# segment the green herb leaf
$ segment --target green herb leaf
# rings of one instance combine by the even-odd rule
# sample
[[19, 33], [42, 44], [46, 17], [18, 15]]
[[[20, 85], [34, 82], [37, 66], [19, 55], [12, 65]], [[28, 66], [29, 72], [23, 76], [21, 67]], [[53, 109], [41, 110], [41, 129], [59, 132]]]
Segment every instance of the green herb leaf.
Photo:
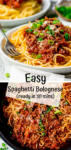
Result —
[[51, 31], [47, 31], [47, 34], [51, 34]]
[[37, 23], [37, 28], [39, 28], [41, 26], [40, 23]]
[[63, 96], [63, 95], [61, 95], [60, 97], [62, 100]]
[[3, 28], [3, 32], [6, 33], [6, 32]]
[[47, 31], [47, 34], [52, 34], [50, 35], [54, 36], [54, 30], [49, 30], [51, 31]]
[[52, 106], [47, 109], [46, 114], [50, 112], [52, 110], [53, 106]]
[[66, 101], [64, 102], [68, 105], [69, 104], [68, 101]]
[[40, 125], [42, 132], [45, 128], [45, 127], [41, 125], [41, 127]]
[[19, 114], [19, 111], [17, 111], [16, 114]]
[[43, 18], [39, 21], [44, 22], [44, 18]]
[[59, 110], [58, 110], [54, 112], [55, 115], [59, 113], [61, 116], [62, 112]]
[[53, 24], [57, 24], [60, 23], [60, 20], [55, 20], [54, 19]]
[[10, 131], [10, 134], [12, 134], [12, 131]]
[[25, 110], [28, 108], [24, 107], [24, 111]]
[[29, 33], [33, 32], [33, 29], [26, 29], [26, 32]]
[[42, 36], [44, 36], [44, 34], [42, 33], [39, 34]]
[[4, 75], [8, 78], [11, 76], [9, 75], [11, 74], [7, 73]]
[[33, 30], [37, 28], [36, 22], [35, 24], [34, 22], [31, 28], [33, 29]]
[[54, 30], [52, 30], [51, 35], [54, 36]]
[[57, 117], [56, 116], [52, 116], [53, 119]]
[[51, 45], [55, 44], [54, 43], [54, 41], [52, 40], [48, 40], [48, 43]]
[[46, 133], [44, 132], [43, 131], [42, 136], [46, 136]]
[[36, 53], [32, 53], [31, 57], [32, 55], [32, 58], [36, 58], [37, 54]]
[[40, 59], [41, 58], [41, 54], [38, 54], [36, 57], [36, 59]]
[[62, 33], [65, 31], [62, 29], [59, 31]]
[[28, 104], [32, 102], [28, 101], [25, 103]]
[[70, 40], [70, 34], [66, 33], [65, 34], [65, 39], [66, 41]]
[[38, 41], [42, 41], [44, 39], [42, 37], [37, 39]]
[[48, 30], [46, 29], [50, 30], [50, 26], [48, 26], [44, 29]]
[[4, 143], [2, 143], [2, 146], [5, 147], [7, 145]]
[[71, 6], [69, 7], [70, 6], [66, 7], [68, 6], [63, 6], [57, 7], [56, 5], [56, 10], [62, 15], [66, 18], [69, 19], [71, 19]]
[[32, 32], [36, 35], [39, 33], [36, 31]]
[[42, 125], [42, 121], [40, 119], [39, 124], [40, 125]]

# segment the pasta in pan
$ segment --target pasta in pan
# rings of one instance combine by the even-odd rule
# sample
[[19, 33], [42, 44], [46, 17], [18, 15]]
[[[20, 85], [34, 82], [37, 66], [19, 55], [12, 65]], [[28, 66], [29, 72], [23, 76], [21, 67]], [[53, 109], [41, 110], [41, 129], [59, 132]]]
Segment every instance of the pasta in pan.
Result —
[[7, 99], [8, 105], [3, 104], [5, 105], [3, 107], [4, 115], [7, 119], [8, 117], [8, 125], [12, 127], [12, 138], [18, 142], [23, 146], [25, 146], [32, 149], [39, 150], [49, 148], [54, 150], [59, 149], [60, 149], [61, 146], [65, 145], [65, 143], [69, 141], [71, 142], [71, 83], [64, 83], [63, 85], [63, 89], [61, 94], [60, 103], [59, 107], [47, 106], [48, 105], [34, 103], [30, 101], [25, 101], [25, 100], [10, 98], [8, 97], [4, 100], [5, 104]]
[[65, 27], [60, 21], [55, 18], [51, 19], [52, 18], [48, 19], [46, 16], [45, 19], [37, 20], [32, 24], [33, 23], [30, 23], [27, 25], [19, 29], [14, 33], [13, 34], [10, 40], [15, 46], [17, 50], [17, 51], [21, 53], [21, 55], [17, 56], [14, 57], [14, 59], [29, 65], [35, 66], [48, 67], [63, 67], [70, 66], [71, 64], [71, 30], [69, 27]]
[[28, 0], [30, 1], [25, 1], [21, 3], [19, 8], [10, 8], [10, 7], [6, 5], [0, 4], [0, 19], [14, 19], [23, 18], [31, 16], [35, 14], [41, 10], [41, 6], [40, 2], [39, 4], [37, 0], [33, 1], [35, 0]]

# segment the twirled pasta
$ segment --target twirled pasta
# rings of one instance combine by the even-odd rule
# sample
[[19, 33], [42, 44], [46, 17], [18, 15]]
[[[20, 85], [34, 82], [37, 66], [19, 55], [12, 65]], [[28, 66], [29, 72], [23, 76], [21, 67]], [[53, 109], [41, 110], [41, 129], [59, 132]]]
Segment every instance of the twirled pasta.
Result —
[[[69, 47], [65, 46], [63, 48], [67, 50], [69, 53], [69, 55], [67, 56], [62, 54], [56, 53], [55, 53], [53, 57], [53, 61], [46, 62], [44, 59], [43, 61], [41, 57], [41, 59], [36, 59], [32, 58], [32, 54], [31, 56], [30, 53], [29, 54], [26, 42], [26, 39], [23, 34], [23, 31], [30, 26], [31, 26], [31, 23], [28, 24], [28, 25], [21, 27], [15, 32], [13, 33], [11, 38], [10, 40], [15, 46], [17, 50], [17, 51], [21, 53], [21, 55], [13, 57], [14, 59], [19, 61], [19, 62], [34, 66], [49, 67], [63, 67], [70, 66], [71, 64], [71, 41], [67, 41], [67, 42], [69, 45]], [[57, 57], [61, 57], [64, 58], [64, 63], [62, 64], [58, 63], [57, 61]], [[64, 28], [69, 28], [67, 27], [66, 27]]]
[[30, 0], [28, 1], [22, 2], [20, 7], [18, 8], [10, 8], [9, 6], [0, 4], [0, 19], [18, 19], [27, 17], [31, 16], [35, 14], [41, 10], [41, 4], [37, 3], [39, 2], [35, 0], [36, 1], [32, 0]]

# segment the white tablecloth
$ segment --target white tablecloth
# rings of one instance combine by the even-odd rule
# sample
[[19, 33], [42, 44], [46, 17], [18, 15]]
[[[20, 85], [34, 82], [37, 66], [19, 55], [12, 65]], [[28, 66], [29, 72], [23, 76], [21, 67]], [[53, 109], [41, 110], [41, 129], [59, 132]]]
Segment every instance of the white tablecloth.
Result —
[[[0, 148], [4, 148], [2, 146], [2, 143], [6, 143], [0, 138]], [[11, 147], [6, 144], [6, 147], [8, 147], [8, 150], [13, 150]]]

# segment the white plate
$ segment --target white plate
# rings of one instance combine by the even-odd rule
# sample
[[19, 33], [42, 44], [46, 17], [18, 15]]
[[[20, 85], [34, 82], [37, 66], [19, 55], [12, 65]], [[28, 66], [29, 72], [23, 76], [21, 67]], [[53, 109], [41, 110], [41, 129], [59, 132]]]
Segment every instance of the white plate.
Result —
[[[5, 40], [3, 37], [1, 40], [0, 47], [0, 51], [5, 58], [9, 60], [12, 64], [20, 66], [28, 67], [41, 70], [55, 73], [63, 73], [61, 74], [71, 73], [71, 66], [65, 67], [59, 67], [53, 68], [55, 67], [51, 68], [53, 67], [48, 68], [50, 67], [39, 67], [35, 66], [27, 65], [23, 63], [17, 62], [19, 61], [14, 60], [6, 55], [4, 51]], [[13, 29], [12, 29], [5, 34], [9, 37], [7, 38], [11, 38], [11, 36], [15, 31], [21, 27], [22, 26], [19, 26], [17, 27]], [[64, 25], [71, 27], [71, 23], [63, 22]]]
[[24, 24], [30, 22], [28, 21], [32, 21], [36, 20], [37, 17], [37, 19], [40, 18], [46, 14], [46, 13], [49, 9], [51, 4], [50, 0], [43, 0], [42, 5], [42, 10], [38, 13], [36, 13], [36, 14], [25, 18], [17, 19], [5, 20], [1, 20], [0, 18], [0, 22], [3, 27], [12, 27]]

